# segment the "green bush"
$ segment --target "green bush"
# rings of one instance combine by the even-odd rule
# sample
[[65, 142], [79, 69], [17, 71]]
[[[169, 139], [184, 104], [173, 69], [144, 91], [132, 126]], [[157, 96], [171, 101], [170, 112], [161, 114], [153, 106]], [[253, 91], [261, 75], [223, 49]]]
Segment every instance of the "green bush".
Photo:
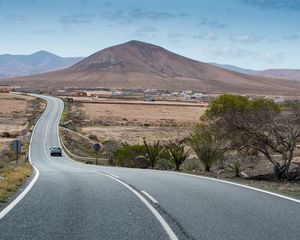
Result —
[[190, 154], [190, 150], [185, 150], [186, 146], [182, 143], [178, 143], [170, 141], [168, 145], [165, 146], [165, 149], [163, 155], [166, 159], [175, 164], [175, 167], [178, 172], [180, 169], [180, 165], [188, 158]]
[[163, 147], [161, 146], [159, 141], [157, 141], [152, 144], [147, 143], [145, 139], [143, 140], [146, 152], [147, 160], [148, 158], [151, 163], [151, 166], [153, 169], [157, 161], [160, 157], [162, 153], [163, 149]]
[[122, 148], [117, 150], [114, 155], [115, 162], [117, 166], [128, 167], [136, 167], [134, 159], [140, 156], [145, 156], [146, 152], [145, 147], [144, 145], [134, 144], [136, 145], [130, 145], [127, 143], [125, 143]]
[[218, 160], [222, 158], [226, 147], [226, 142], [223, 137], [220, 133], [218, 129], [212, 126], [199, 124], [195, 128], [191, 135], [190, 140], [189, 138], [189, 143], [191, 147], [194, 151], [199, 159], [202, 163], [204, 165], [205, 171], [210, 172], [212, 165]]
[[166, 159], [159, 159], [159, 161], [158, 159], [154, 168], [160, 170], [167, 170], [174, 169], [175, 166], [174, 165], [172, 162]]
[[239, 177], [242, 170], [241, 168], [241, 164], [239, 160], [238, 160], [234, 162], [233, 163], [228, 165], [229, 170], [234, 173], [236, 177]]

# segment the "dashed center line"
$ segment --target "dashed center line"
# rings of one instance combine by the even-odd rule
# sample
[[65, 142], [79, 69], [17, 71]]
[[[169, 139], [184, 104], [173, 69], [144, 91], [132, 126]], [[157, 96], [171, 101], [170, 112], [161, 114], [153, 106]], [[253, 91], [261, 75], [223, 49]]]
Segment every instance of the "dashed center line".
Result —
[[148, 197], [146, 198], [149, 198], [154, 204], [158, 204], [158, 201], [154, 198], [148, 193], [146, 191], [142, 190], [141, 192], [146, 196]]

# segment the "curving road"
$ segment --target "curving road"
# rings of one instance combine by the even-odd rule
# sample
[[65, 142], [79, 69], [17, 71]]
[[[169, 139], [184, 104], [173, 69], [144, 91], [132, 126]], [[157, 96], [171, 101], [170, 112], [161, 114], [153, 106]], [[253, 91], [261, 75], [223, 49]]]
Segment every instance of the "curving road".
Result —
[[10, 205], [0, 213], [0, 239], [31, 239], [130, 239], [261, 239], [282, 239], [296, 240], [300, 239], [300, 206], [299, 202], [246, 188], [239, 186], [204, 178], [162, 171], [95, 166], [78, 163], [66, 157], [49, 157], [49, 148], [54, 145], [59, 145], [58, 134], [58, 124], [63, 108], [63, 102], [57, 98], [42, 96], [48, 103], [46, 110], [36, 125], [32, 138], [30, 149], [31, 162], [37, 169], [33, 185], [29, 192], [14, 206]]

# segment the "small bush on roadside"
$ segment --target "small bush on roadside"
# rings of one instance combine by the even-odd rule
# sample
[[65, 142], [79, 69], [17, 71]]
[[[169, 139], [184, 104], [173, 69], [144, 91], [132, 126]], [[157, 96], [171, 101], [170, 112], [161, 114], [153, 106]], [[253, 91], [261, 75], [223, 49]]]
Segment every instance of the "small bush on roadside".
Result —
[[134, 158], [132, 162], [133, 162], [133, 167], [138, 168], [143, 168], [145, 169], [150, 167], [151, 165], [151, 164], [150, 160], [143, 156], [139, 156], [135, 158]]
[[186, 148], [184, 144], [170, 141], [169, 144], [166, 145], [165, 148], [163, 156], [168, 160], [174, 163], [175, 164], [175, 168], [178, 172], [181, 164], [188, 158], [190, 154], [190, 150], [186, 150]]
[[193, 132], [192, 132], [189, 140], [189, 144], [196, 154], [197, 156], [204, 166], [206, 172], [210, 172], [212, 167], [214, 163], [223, 157], [224, 151], [226, 144], [222, 135], [218, 129], [214, 127], [206, 125], [200, 125], [195, 127]]
[[182, 171], [191, 172], [198, 171], [198, 172], [202, 171], [201, 165], [200, 161], [196, 158], [190, 158], [192, 159], [187, 159], [181, 166]]
[[163, 147], [161, 146], [159, 141], [157, 141], [152, 144], [147, 143], [145, 139], [143, 139], [143, 141], [145, 148], [147, 158], [151, 163], [151, 168], [155, 168], [154, 167], [157, 161], [160, 157], [163, 151]]
[[10, 133], [8, 132], [4, 132], [0, 135], [4, 138], [9, 138], [10, 137]]
[[172, 162], [166, 159], [159, 159], [156, 163], [156, 164], [154, 168], [158, 170], [167, 170], [174, 169], [175, 166], [174, 165]]
[[122, 148], [117, 150], [114, 155], [114, 158], [117, 166], [128, 167], [136, 167], [135, 164], [134, 159], [139, 156], [145, 156], [146, 152], [145, 147], [144, 145], [134, 144], [136, 145], [131, 145], [127, 143], [125, 143]]
[[239, 177], [242, 170], [240, 161], [238, 160], [237, 160], [231, 164], [228, 165], [229, 170], [234, 173], [236, 177]]
[[89, 139], [93, 141], [98, 142], [98, 138], [97, 135], [94, 134], [90, 134], [88, 137]]

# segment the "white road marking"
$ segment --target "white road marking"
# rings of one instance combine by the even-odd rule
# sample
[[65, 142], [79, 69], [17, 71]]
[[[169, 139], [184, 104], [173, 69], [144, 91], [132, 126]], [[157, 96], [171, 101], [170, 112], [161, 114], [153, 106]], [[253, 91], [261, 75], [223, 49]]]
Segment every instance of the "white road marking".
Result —
[[202, 176], [189, 174], [186, 173], [174, 172], [169, 171], [169, 173], [188, 176], [198, 178], [200, 178], [213, 181], [220, 182], [236, 186], [241, 187], [255, 191], [256, 191], [271, 195], [291, 201], [298, 203], [300, 203], [300, 200], [290, 197], [272, 192], [249, 186], [241, 184], [228, 181], [214, 178]]
[[153, 214], [160, 223], [168, 235], [171, 240], [178, 240], [177, 236], [176, 235], [168, 224], [156, 209], [144, 198], [141, 194], [124, 182], [116, 178], [111, 175], [95, 171], [97, 173], [110, 178], [118, 182], [124, 186], [137, 196], [146, 206]]
[[148, 193], [146, 191], [142, 190], [141, 192], [151, 200], [154, 204], [158, 204], [158, 201], [154, 198]]
[[111, 174], [110, 175], [115, 178], [120, 179], [118, 176]]

